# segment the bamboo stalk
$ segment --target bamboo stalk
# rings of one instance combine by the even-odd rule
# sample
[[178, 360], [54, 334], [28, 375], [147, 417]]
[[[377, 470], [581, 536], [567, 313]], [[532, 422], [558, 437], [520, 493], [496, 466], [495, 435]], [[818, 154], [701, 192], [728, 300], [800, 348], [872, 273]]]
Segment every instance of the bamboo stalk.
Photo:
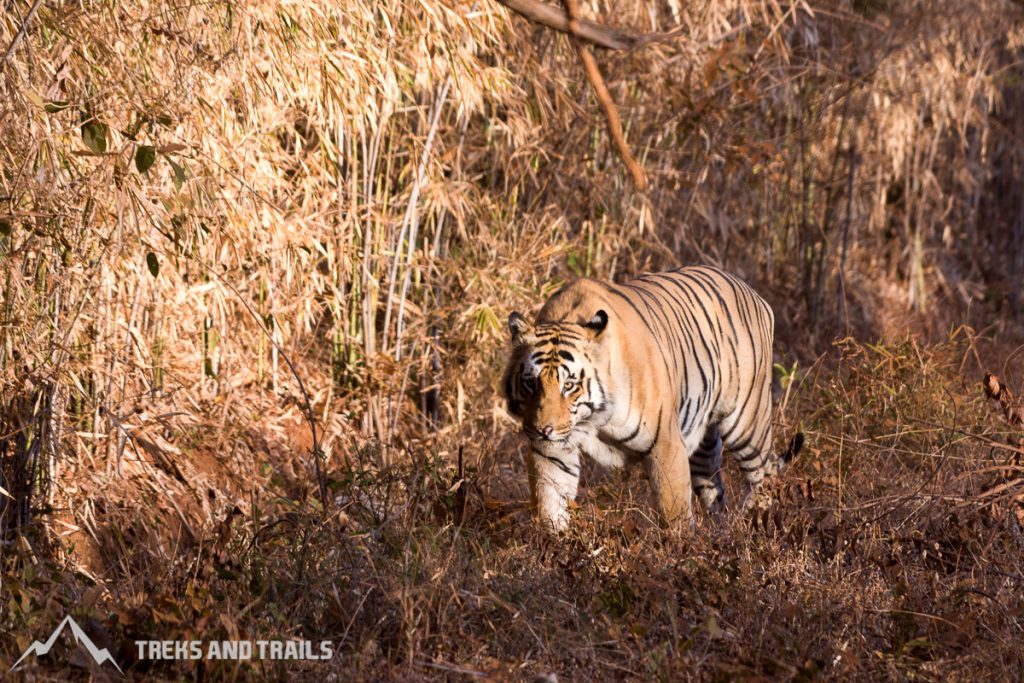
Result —
[[[425, 180], [426, 168], [452, 80], [448, 78], [445, 82], [435, 102], [425, 145], [417, 171], [416, 180], [413, 187], [413, 195], [409, 201], [406, 218], [403, 222], [403, 228], [407, 221], [409, 233], [406, 263], [398, 306], [394, 355], [395, 360], [399, 361], [401, 357], [405, 303], [407, 299], [412, 265], [415, 254], [419, 226], [418, 197]], [[394, 286], [394, 278], [401, 251], [401, 237], [393, 264], [389, 296], [388, 313], [391, 308], [390, 301]], [[388, 317], [386, 313], [384, 327], [386, 335], [388, 328]]]

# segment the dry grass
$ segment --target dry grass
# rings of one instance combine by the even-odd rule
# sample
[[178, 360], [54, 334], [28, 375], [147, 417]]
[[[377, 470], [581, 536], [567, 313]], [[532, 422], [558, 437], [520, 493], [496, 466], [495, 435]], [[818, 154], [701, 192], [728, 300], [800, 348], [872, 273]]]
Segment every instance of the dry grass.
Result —
[[[651, 521], [645, 483], [635, 475], [608, 477], [593, 472], [571, 535], [555, 543], [532, 532], [493, 452], [461, 480], [448, 460], [424, 450], [383, 471], [370, 452], [327, 475], [337, 506], [327, 518], [295, 499], [262, 497], [170, 550], [152, 537], [174, 526], [156, 508], [109, 510], [118, 542], [130, 549], [110, 570], [110, 582], [95, 584], [69, 566], [25, 562], [6, 587], [19, 606], [6, 613], [11, 634], [36, 633], [50, 627], [67, 610], [97, 619], [96, 630], [121, 648], [120, 661], [133, 661], [130, 642], [137, 639], [215, 639], [273, 634], [332, 639], [342, 654], [332, 663], [284, 667], [258, 662], [205, 662], [204, 674], [215, 678], [300, 676], [321, 679], [329, 670], [346, 679], [488, 677], [512, 680], [552, 671], [566, 679], [805, 678], [907, 679], [1013, 678], [1021, 666], [1024, 492], [1019, 427], [1011, 428], [984, 398], [978, 381], [964, 381], [962, 366], [973, 368], [972, 345], [963, 340], [938, 346], [868, 346], [846, 341], [814, 368], [796, 373], [786, 417], [799, 418], [810, 440], [804, 453], [774, 488], [773, 506], [755, 519], [702, 520], [694, 539], [666, 535]], [[197, 663], [135, 665], [134, 674], [162, 678], [196, 674]], [[6, 657], [28, 644], [19, 634], [5, 648]], [[1019, 362], [1009, 374], [1022, 377]]]
[[[978, 382], [988, 369], [1022, 390], [1019, 354], [1024, 221], [1017, 184], [1024, 155], [1021, 9], [1003, 0], [911, 1], [583, 3], [583, 14], [643, 32], [680, 28], [680, 38], [598, 60], [650, 189], [638, 196], [613, 149], [571, 44], [490, 4], [454, 0], [209, 3], [8, 2], [0, 18], [4, 98], [0, 98], [0, 623], [0, 666], [67, 610], [89, 617], [115, 648], [142, 637], [329, 637], [340, 647], [333, 669], [343, 678], [459, 677], [465, 670], [512, 678], [550, 669], [565, 677], [965, 677], [976, 670], [1007, 678], [1020, 667], [1020, 470], [997, 412], [983, 403]], [[664, 537], [651, 525], [643, 482], [591, 473], [577, 532], [563, 544], [544, 543], [526, 525], [517, 438], [495, 390], [503, 358], [503, 319], [511, 308], [530, 309], [563, 280], [581, 274], [612, 278], [691, 261], [722, 265], [753, 281], [777, 309], [780, 369], [801, 363], [779, 412], [781, 431], [805, 428], [811, 444], [756, 533], [736, 519], [687, 541]], [[206, 667], [213, 677], [285, 676], [285, 669]], [[469, 468], [460, 488], [454, 462], [461, 448]], [[193, 673], [185, 666], [147, 671], [168, 678]], [[324, 671], [312, 664], [291, 674], [319, 678]], [[947, 336], [964, 322], [984, 332]]]

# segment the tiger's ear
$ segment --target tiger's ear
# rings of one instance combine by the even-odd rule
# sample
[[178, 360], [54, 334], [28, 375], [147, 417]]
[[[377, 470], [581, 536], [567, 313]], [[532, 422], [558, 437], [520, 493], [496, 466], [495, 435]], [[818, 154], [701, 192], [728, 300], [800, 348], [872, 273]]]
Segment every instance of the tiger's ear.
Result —
[[597, 311], [593, 317], [582, 326], [589, 331], [591, 338], [596, 338], [604, 331], [608, 323], [608, 314], [602, 309]]
[[508, 327], [511, 335], [511, 339], [514, 345], [530, 344], [533, 340], [532, 334], [533, 332], [533, 326], [518, 312], [512, 312], [509, 317], [508, 322]]

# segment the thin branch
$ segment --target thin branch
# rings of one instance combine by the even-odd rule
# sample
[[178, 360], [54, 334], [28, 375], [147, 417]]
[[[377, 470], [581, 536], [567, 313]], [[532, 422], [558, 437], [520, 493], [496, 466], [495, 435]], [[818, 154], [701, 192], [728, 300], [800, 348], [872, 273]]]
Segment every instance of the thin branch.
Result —
[[578, 16], [578, 6], [576, 0], [563, 0], [569, 18], [567, 24], [569, 31], [572, 35], [578, 52], [583, 63], [585, 72], [605, 116], [610, 134], [618, 151], [629, 171], [638, 190], [642, 192], [646, 189], [646, 179], [643, 169], [635, 159], [626, 143], [616, 105], [610, 95], [595, 59], [588, 47], [581, 42], [582, 23]]
[[13, 52], [24, 38], [29, 24], [32, 20], [42, 0], [35, 0], [24, 19], [20, 28], [0, 60], [0, 66], [5, 65], [8, 59]]
[[666, 33], [637, 34], [577, 17], [575, 30], [570, 28], [570, 12], [537, 0], [496, 0], [501, 4], [533, 22], [564, 33], [570, 33], [581, 40], [588, 42], [598, 47], [620, 51], [627, 51], [673, 38], [681, 34], [682, 28]]
[[214, 268], [197, 256], [192, 260], [232, 293], [251, 317], [260, 324], [256, 326], [269, 341], [287, 365], [297, 384], [303, 400], [305, 415], [311, 429], [312, 447], [311, 454], [317, 480], [319, 497], [322, 505], [322, 513], [326, 514], [329, 509], [329, 501], [326, 478], [321, 461], [322, 454], [316, 419], [311, 396], [304, 383], [301, 376], [292, 360], [263, 323], [263, 319], [253, 308], [240, 291]]

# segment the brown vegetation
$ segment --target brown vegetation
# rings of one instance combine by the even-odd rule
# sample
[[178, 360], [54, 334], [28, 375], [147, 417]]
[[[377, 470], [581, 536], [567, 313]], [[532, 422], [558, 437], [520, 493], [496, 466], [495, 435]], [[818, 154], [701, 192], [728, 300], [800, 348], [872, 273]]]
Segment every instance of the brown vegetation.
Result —
[[[1019, 337], [1024, 269], [1022, 9], [1006, 0], [878, 0], [580, 3], [583, 17], [641, 41], [633, 50], [593, 54], [648, 188], [638, 193], [605, 130], [605, 120], [568, 36], [524, 20], [497, 3], [445, 0], [76, 3], [8, 0], [0, 17], [0, 501], [0, 667], [72, 612], [134, 677], [461, 678], [517, 679], [552, 671], [564, 679], [1019, 677], [1024, 609], [1024, 448], [1009, 387], [1024, 389]], [[775, 489], [772, 506], [750, 519], [703, 520], [692, 540], [663, 535], [652, 522], [642, 478], [590, 472], [573, 533], [558, 543], [538, 537], [527, 521], [519, 438], [497, 395], [507, 312], [534, 307], [560, 283], [579, 274], [614, 278], [695, 261], [720, 265], [746, 278], [773, 303], [779, 323], [779, 443], [801, 427], [809, 444]], [[133, 639], [329, 638], [339, 651], [332, 663], [134, 662]], [[32, 665], [39, 675], [91, 674], [55, 655]]]

